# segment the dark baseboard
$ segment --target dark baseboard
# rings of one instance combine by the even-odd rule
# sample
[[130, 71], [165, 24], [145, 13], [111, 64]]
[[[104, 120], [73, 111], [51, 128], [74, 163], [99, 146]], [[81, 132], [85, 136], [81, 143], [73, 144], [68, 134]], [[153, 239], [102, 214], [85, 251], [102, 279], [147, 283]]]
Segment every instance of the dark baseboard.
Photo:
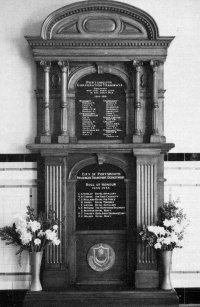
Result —
[[40, 156], [37, 154], [0, 154], [0, 162], [36, 162]]
[[200, 288], [177, 288], [176, 291], [179, 298], [179, 303], [182, 304], [200, 304]]
[[27, 290], [0, 290], [0, 307], [23, 307], [23, 303], [25, 296], [27, 292]]
[[[27, 290], [0, 290], [0, 307], [21, 307], [23, 306], [23, 302], [27, 292]], [[200, 304], [200, 288], [177, 288], [175, 289], [179, 298], [179, 304], [183, 305], [194, 304]]]
[[165, 155], [165, 161], [200, 161], [200, 153], [169, 153]]

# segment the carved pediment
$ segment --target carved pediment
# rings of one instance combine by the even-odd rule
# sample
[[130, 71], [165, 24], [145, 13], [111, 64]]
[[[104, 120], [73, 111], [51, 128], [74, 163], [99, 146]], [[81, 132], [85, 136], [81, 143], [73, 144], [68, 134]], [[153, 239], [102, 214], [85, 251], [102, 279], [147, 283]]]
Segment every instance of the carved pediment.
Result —
[[77, 35], [94, 36], [110, 35], [115, 36], [119, 35], [130, 36], [134, 38], [148, 38], [148, 34], [144, 26], [135, 21], [128, 18], [124, 18], [120, 16], [104, 14], [94, 14], [88, 13], [78, 17], [75, 21], [69, 20], [64, 20], [55, 25], [52, 33], [52, 38], [57, 38], [62, 39], [66, 37]]
[[69, 23], [65, 25], [60, 27], [57, 31], [57, 35], [61, 34], [62, 35], [72, 34], [79, 33], [77, 27], [77, 22], [73, 22]]
[[42, 25], [41, 36], [44, 39], [66, 39], [74, 36], [82, 38], [83, 37], [111, 37], [115, 38], [119, 37], [130, 37], [133, 39], [146, 39], [155, 40], [158, 36], [158, 29], [156, 24], [152, 17], [145, 12], [132, 6], [118, 2], [108, 0], [100, 1], [94, 0], [93, 2], [85, 1], [65, 6], [49, 15]]
[[174, 37], [159, 36], [158, 28], [156, 23], [150, 15], [142, 10], [127, 4], [111, 0], [88, 0], [71, 4], [63, 7], [50, 14], [45, 20], [41, 29], [41, 35], [36, 37], [26, 37], [32, 49], [35, 60], [58, 60], [73, 61], [80, 58], [85, 61], [92, 59], [94, 61], [101, 61], [102, 59], [119, 61], [120, 59], [124, 61], [139, 60], [147, 60], [152, 59], [165, 60], [167, 54], [167, 50]]

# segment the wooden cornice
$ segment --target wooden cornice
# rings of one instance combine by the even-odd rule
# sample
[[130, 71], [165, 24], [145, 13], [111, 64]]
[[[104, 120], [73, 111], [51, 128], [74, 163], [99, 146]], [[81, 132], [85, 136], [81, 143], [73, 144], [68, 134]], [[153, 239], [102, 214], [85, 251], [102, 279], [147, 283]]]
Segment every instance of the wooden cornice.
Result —
[[150, 149], [150, 151], [155, 151], [155, 153], [166, 153], [175, 146], [173, 143], [168, 143], [160, 144], [162, 143], [146, 144], [130, 144], [132, 143], [126, 144], [116, 144], [106, 143], [102, 144], [98, 143], [89, 143], [85, 144], [81, 143], [75, 144], [28, 144], [26, 147], [33, 152], [40, 153], [43, 155], [49, 155], [64, 156], [70, 153], [78, 153], [76, 152], [83, 153], [110, 153], [108, 152], [117, 153], [128, 153], [139, 152], [144, 154], [144, 152], [148, 153]]
[[25, 37], [31, 47], [35, 61], [44, 60], [58, 61], [57, 60], [80, 61], [95, 60], [114, 61], [147, 60], [151, 59], [164, 61], [167, 55], [167, 50], [174, 37], [159, 36], [158, 28], [156, 23], [150, 15], [142, 10], [127, 4], [115, 1], [107, 0], [100, 1], [96, 0], [90, 1], [83, 1], [71, 4], [61, 8], [50, 14], [45, 20], [42, 26], [41, 32], [41, 36], [35, 37]]

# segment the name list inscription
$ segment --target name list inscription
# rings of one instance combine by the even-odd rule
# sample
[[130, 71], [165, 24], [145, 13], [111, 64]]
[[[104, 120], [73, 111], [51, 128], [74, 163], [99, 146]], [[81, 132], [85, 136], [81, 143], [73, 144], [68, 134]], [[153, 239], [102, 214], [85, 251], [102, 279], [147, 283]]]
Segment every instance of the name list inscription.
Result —
[[89, 166], [81, 170], [77, 176], [76, 198], [77, 206], [76, 205], [77, 213], [76, 215], [77, 219], [77, 229], [117, 229], [126, 225], [126, 208], [125, 176], [123, 171], [117, 167], [107, 164], [101, 165], [103, 166], [95, 165]]
[[98, 74], [94, 73], [83, 78], [78, 82], [76, 90], [76, 119], [77, 135], [79, 139], [91, 140], [102, 139], [107, 139], [111, 140], [122, 139], [125, 137], [125, 101], [126, 97], [125, 96], [124, 85], [121, 79], [116, 76], [108, 74]]

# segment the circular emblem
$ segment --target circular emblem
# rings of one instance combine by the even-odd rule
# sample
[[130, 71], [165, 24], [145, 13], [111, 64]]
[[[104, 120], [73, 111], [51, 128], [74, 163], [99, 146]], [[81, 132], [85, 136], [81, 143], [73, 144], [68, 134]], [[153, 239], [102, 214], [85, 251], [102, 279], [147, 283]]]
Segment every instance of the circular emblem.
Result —
[[89, 265], [93, 270], [101, 272], [108, 270], [114, 265], [115, 259], [115, 253], [112, 247], [107, 244], [101, 243], [100, 243], [91, 247], [88, 252], [87, 256], [87, 260]]

